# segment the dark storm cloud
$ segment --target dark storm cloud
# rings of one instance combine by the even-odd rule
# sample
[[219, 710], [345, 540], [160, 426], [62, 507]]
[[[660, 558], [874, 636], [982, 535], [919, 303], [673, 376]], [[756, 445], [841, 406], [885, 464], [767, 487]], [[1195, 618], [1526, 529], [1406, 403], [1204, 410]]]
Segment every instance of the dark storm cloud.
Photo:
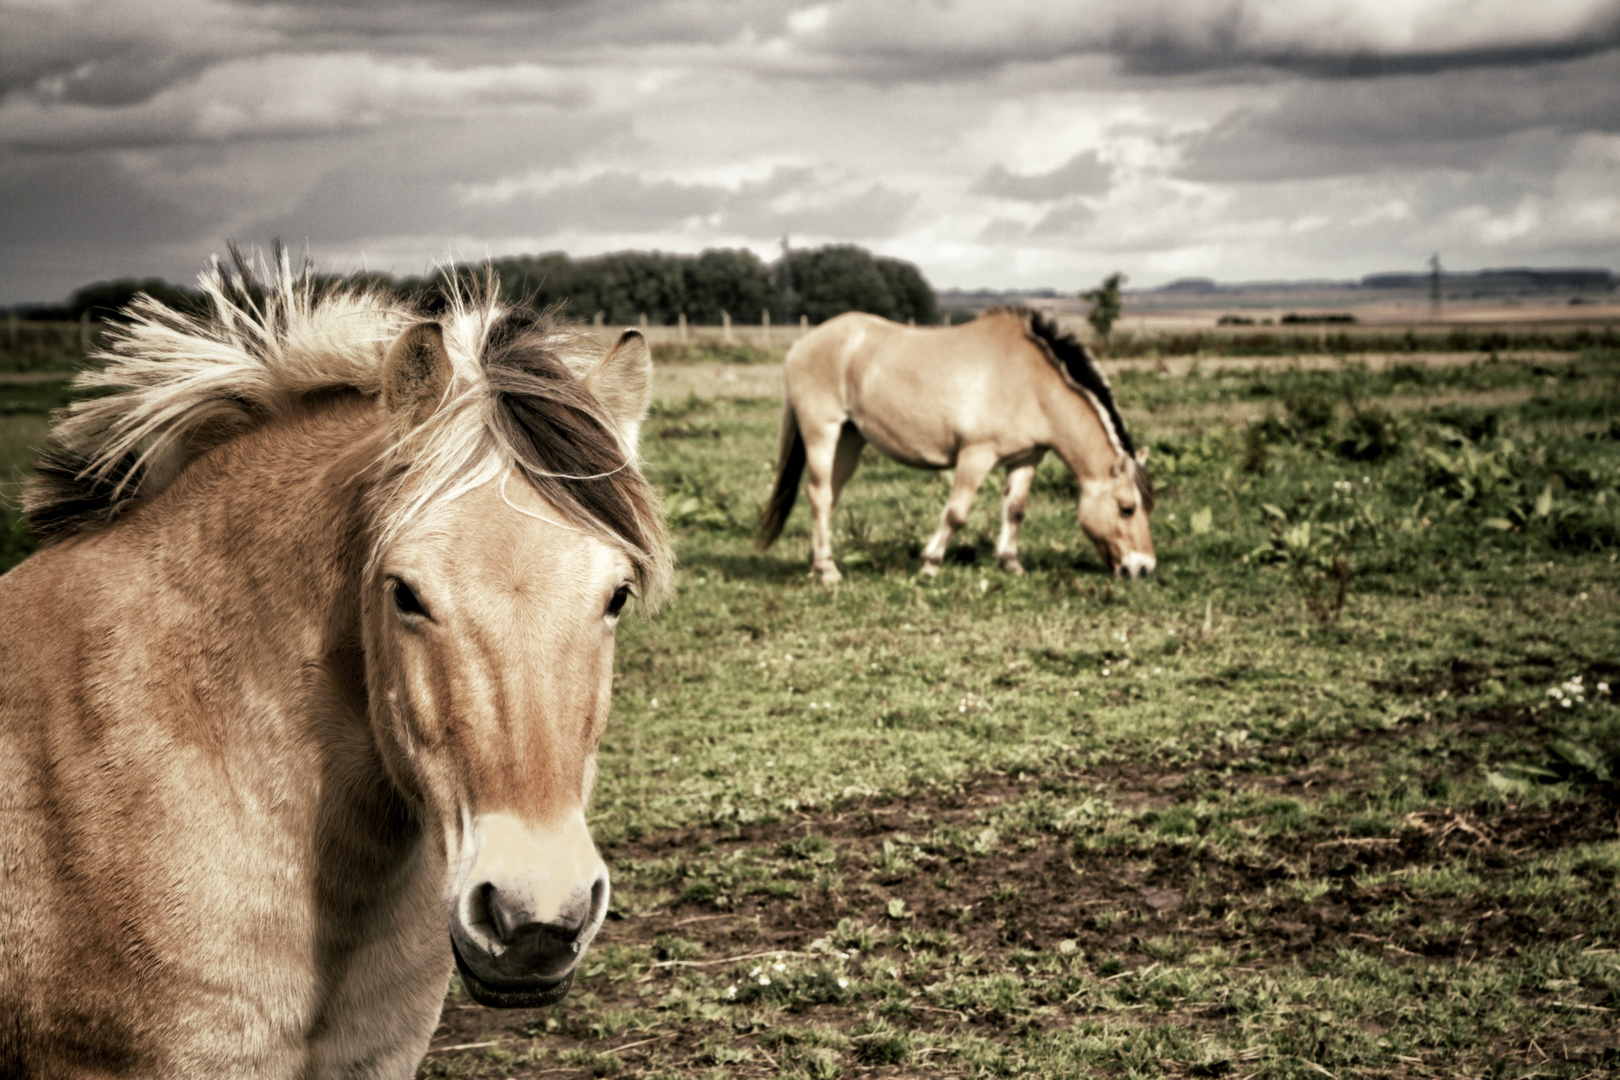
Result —
[[[1280, 251], [1345, 251], [1348, 237], [1442, 245], [1476, 242], [1495, 254], [1620, 244], [1620, 210], [1610, 209], [1620, 115], [1620, 0], [1405, 0], [1089, 0], [1084, 5], [1037, 0], [437, 0], [64, 0], [0, 3], [0, 288], [16, 296], [17, 266], [49, 267], [56, 242], [73, 266], [204, 256], [230, 234], [360, 251], [441, 253], [445, 244], [668, 245], [850, 239], [949, 266], [1034, 275], [1127, 251], [1187, 271], [1236, 250], [1267, 264]], [[1027, 161], [1064, 163], [1029, 173]]]
[[215, 223], [218, 219], [185, 200], [167, 198], [151, 191], [141, 179], [128, 173], [112, 155], [92, 153], [67, 156], [13, 159], [0, 166], [0, 234], [7, 244], [63, 243], [84, 244], [115, 237], [123, 242], [139, 244], [164, 241], [178, 235], [190, 235]]
[[1436, 75], [1297, 84], [1275, 107], [1240, 111], [1227, 118], [1189, 149], [1185, 174], [1194, 179], [1221, 180], [1343, 175], [1403, 168], [1477, 168], [1504, 151], [1504, 141], [1538, 132], [1565, 135], [1620, 132], [1620, 52], [1580, 61], [1505, 72], [1459, 71]]
[[1041, 64], [1081, 55], [1113, 56], [1123, 73], [1160, 78], [1226, 70], [1254, 79], [1288, 73], [1317, 77], [1357, 77], [1480, 67], [1522, 66], [1594, 55], [1620, 46], [1620, 3], [1596, 0], [1577, 10], [1493, 5], [1487, 2], [1437, 5], [1428, 13], [1369, 3], [1245, 0], [1097, 0], [1080, 6], [1009, 0], [996, 4], [939, 5], [929, 0], [882, 4], [845, 2], [826, 6], [826, 17], [798, 21], [797, 49], [782, 62], [784, 67], [881, 80], [971, 80], [1016, 65]]
[[1049, 172], [1033, 174], [1014, 174], [999, 164], [992, 166], [972, 186], [973, 193], [1031, 202], [1045, 202], [1073, 195], [1098, 195], [1108, 191], [1113, 170], [1103, 163], [1094, 149], [1076, 155], [1064, 164]]

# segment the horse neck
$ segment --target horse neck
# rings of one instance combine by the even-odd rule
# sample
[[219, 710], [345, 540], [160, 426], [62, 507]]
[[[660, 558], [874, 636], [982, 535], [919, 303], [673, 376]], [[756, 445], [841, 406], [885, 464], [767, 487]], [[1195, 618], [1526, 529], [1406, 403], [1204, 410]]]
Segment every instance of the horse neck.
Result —
[[360, 642], [360, 580], [366, 548], [364, 481], [378, 448], [376, 405], [357, 397], [331, 398], [239, 436], [194, 461], [151, 506], [157, 577], [184, 600], [185, 619], [204, 622], [213, 644], [204, 663], [237, 669], [220, 684], [240, 687], [239, 716], [263, 711], [254, 703], [304, 695], [324, 699], [270, 711], [293, 722], [312, 706], [329, 720], [333, 712], [364, 717], [364, 664]]
[[1106, 477], [1118, 462], [1121, 451], [1110, 436], [1107, 422], [1089, 398], [1061, 383], [1047, 412], [1053, 429], [1053, 449], [1077, 477], [1084, 480]]

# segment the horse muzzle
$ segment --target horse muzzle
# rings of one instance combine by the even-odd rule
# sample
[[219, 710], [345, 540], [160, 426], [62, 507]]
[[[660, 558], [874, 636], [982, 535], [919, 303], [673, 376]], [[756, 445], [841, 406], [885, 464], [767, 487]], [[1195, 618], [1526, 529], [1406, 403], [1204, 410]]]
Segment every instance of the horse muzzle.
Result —
[[508, 820], [478, 823], [474, 858], [453, 892], [449, 908], [450, 936], [458, 971], [470, 996], [481, 1004], [501, 1008], [535, 1007], [553, 1004], [568, 994], [578, 963], [605, 918], [610, 888], [608, 875], [580, 819], [577, 825], [535, 833]]
[[1144, 579], [1152, 575], [1156, 567], [1156, 560], [1154, 556], [1136, 552], [1129, 552], [1114, 565], [1114, 573], [1118, 576], [1129, 579]]

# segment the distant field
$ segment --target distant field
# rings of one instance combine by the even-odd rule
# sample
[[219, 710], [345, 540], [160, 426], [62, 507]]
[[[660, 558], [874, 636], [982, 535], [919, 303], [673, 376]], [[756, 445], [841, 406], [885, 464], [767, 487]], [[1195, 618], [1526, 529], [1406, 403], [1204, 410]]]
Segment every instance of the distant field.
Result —
[[[1153, 523], [1161, 570], [1149, 584], [1111, 581], [1074, 528], [1074, 482], [1050, 461], [1042, 467], [1024, 534], [1026, 578], [994, 569], [996, 492], [988, 485], [937, 581], [917, 579], [918, 553], [941, 508], [948, 477], [900, 468], [868, 451], [834, 523], [845, 584], [829, 591], [808, 582], [804, 508], [770, 554], [751, 551], [751, 526], [769, 482], [780, 410], [774, 364], [663, 357], [659, 402], [644, 429], [646, 470], [662, 491], [681, 557], [677, 593], [657, 615], [634, 614], [621, 629], [614, 722], [603, 748], [593, 825], [614, 875], [613, 910], [572, 997], [552, 1009], [494, 1013], [453, 992], [421, 1077], [1138, 1076], [1266, 1078], [1602, 1076], [1615, 1070], [1620, 995], [1620, 718], [1611, 689], [1620, 677], [1620, 350], [1585, 349], [1547, 358], [1385, 363], [1119, 364], [1113, 381], [1163, 498]], [[0, 453], [21, 467], [61, 384], [0, 384]]]

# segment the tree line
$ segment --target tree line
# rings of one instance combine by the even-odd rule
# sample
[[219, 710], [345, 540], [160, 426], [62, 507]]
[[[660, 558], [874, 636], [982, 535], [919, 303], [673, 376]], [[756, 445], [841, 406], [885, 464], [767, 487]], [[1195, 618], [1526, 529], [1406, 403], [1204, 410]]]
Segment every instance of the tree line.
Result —
[[[506, 300], [539, 308], [561, 305], [567, 317], [587, 322], [600, 313], [607, 324], [635, 324], [643, 314], [654, 325], [674, 325], [683, 314], [691, 324], [718, 324], [724, 312], [740, 322], [758, 322], [765, 311], [777, 322], [797, 322], [802, 315], [815, 324], [847, 311], [864, 311], [901, 322], [938, 323], [940, 314], [934, 291], [915, 265], [845, 244], [793, 250], [769, 264], [748, 250], [714, 249], [694, 255], [631, 251], [575, 259], [562, 252], [498, 259], [490, 263]], [[155, 278], [99, 282], [76, 290], [65, 305], [33, 308], [17, 312], [24, 318], [47, 320], [112, 319], [137, 293], [146, 292], [173, 308], [194, 308], [199, 300], [196, 291]], [[479, 265], [464, 265], [430, 278], [398, 278], [375, 272], [329, 280], [367, 284], [405, 296], [431, 299], [450, 287], [453, 276], [482, 270]]]

